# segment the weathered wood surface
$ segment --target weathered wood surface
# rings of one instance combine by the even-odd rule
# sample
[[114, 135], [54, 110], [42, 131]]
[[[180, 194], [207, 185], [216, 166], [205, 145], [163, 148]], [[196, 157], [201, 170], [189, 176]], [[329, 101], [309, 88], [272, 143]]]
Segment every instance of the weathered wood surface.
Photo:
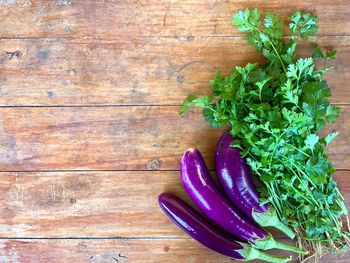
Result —
[[[193, 240], [189, 239], [167, 239], [153, 240], [149, 239], [141, 240], [130, 239], [108, 240], [104, 239], [100, 240], [91, 240], [78, 239], [74, 240], [0, 240], [0, 262], [19, 263], [73, 263], [71, 262], [80, 263], [127, 263], [131, 262], [152, 263], [163, 263], [167, 262], [172, 263], [227, 263], [238, 262], [213, 252], [205, 248]], [[347, 263], [350, 256], [348, 252], [336, 258], [334, 257], [326, 256], [319, 261], [319, 263], [335, 262], [340, 263]], [[249, 261], [253, 263], [257, 263], [262, 261]], [[310, 263], [315, 261], [309, 260]]]
[[[343, 104], [341, 118], [336, 125], [328, 127], [328, 131], [337, 128], [342, 132], [328, 150], [338, 172], [336, 178], [350, 208], [350, 152], [349, 148], [350, 126], [349, 60], [350, 38], [349, 1], [256, 1], [210, 1], [98, 0], [0, 0], [0, 263], [143, 262], [232, 262], [231, 260], [211, 252], [187, 237], [161, 213], [156, 198], [161, 191], [170, 191], [186, 197], [179, 179], [178, 163], [184, 150], [189, 147], [199, 147], [212, 170], [212, 152], [221, 130], [213, 130], [202, 120], [199, 110], [193, 110], [183, 118], [178, 117], [179, 104], [189, 92], [204, 94], [209, 93], [209, 82], [216, 68], [226, 73], [235, 66], [251, 61], [263, 61], [253, 48], [245, 46], [244, 37], [231, 24], [232, 13], [247, 7], [256, 7], [264, 11], [275, 11], [284, 16], [298, 9], [315, 12], [319, 16], [320, 33], [316, 40], [324, 47], [334, 46], [338, 51], [335, 70], [327, 76], [333, 92], [332, 103]], [[324, 258], [321, 262], [349, 262], [350, 254], [338, 259], [332, 257]]]
[[237, 31], [231, 27], [232, 14], [247, 7], [268, 11], [274, 11], [285, 17], [289, 16], [294, 10], [299, 9], [311, 11], [317, 14], [320, 19], [320, 33], [330, 35], [348, 35], [350, 31], [350, 23], [348, 19], [349, 1], [338, 1], [327, 0], [315, 2], [311, 0], [303, 1], [274, 1], [270, 0], [266, 1], [253, 0], [221, 1], [214, 0], [204, 1], [193, 0], [179, 1], [134, 0], [122, 1], [74, 0], [57, 0], [53, 1], [39, 0], [35, 1], [29, 0], [0, 0], [0, 15], [2, 19], [0, 33], [0, 37], [12, 38], [17, 37], [80, 37], [87, 36], [98, 37], [133, 36], [137, 35], [158, 36], [197, 36], [238, 35]]
[[[243, 65], [248, 62], [263, 61], [262, 56], [256, 52], [254, 48], [246, 45], [245, 39], [221, 37], [172, 38], [120, 37], [112, 40], [91, 39], [65, 40], [40, 40], [36, 39], [24, 40], [2, 40], [0, 46], [0, 105], [98, 105], [105, 104], [112, 105], [119, 104], [128, 105], [132, 104], [173, 105], [179, 105], [189, 93], [207, 94], [211, 92], [209, 82], [213, 78], [216, 68], [226, 74], [237, 65]], [[326, 75], [333, 92], [332, 103], [350, 103], [350, 59], [350, 38], [325, 37], [316, 39], [324, 47], [334, 47], [338, 50], [337, 60], [330, 62], [335, 64], [335, 69]], [[311, 55], [303, 49], [305, 55]]]
[[[199, 110], [191, 110], [182, 118], [178, 116], [179, 106], [167, 107], [136, 106], [132, 107], [75, 107], [52, 107], [44, 109], [40, 107], [28, 108], [0, 108], [0, 134], [0, 170], [6, 171], [67, 170], [178, 170], [181, 157], [184, 151], [190, 147], [197, 147], [208, 161], [209, 168], [213, 168], [213, 154], [216, 142], [223, 129], [211, 129], [203, 119]], [[342, 111], [337, 124], [327, 127], [326, 131], [330, 132], [334, 128], [339, 129], [340, 134], [330, 147], [328, 151], [336, 169], [350, 169], [350, 150], [349, 146], [350, 130], [350, 107], [341, 107]]]
[[1, 147], [0, 160], [0, 170], [68, 170], [72, 169], [107, 170], [178, 170], [180, 158], [185, 150], [190, 147], [198, 147], [211, 164], [212, 155], [220, 130], [210, 129], [208, 124], [202, 121], [198, 110], [196, 114], [189, 114], [182, 118], [178, 115], [179, 107], [152, 107], [137, 106], [133, 107], [101, 107], [97, 108], [85, 107], [73, 108], [69, 107], [37, 108], [0, 108], [1, 130], [0, 143]]
[[169, 191], [185, 197], [186, 196], [180, 181], [179, 172], [151, 172], [147, 171], [131, 172], [122, 171], [118, 172], [74, 172], [28, 173], [0, 173], [0, 211], [1, 215], [0, 222], [0, 237], [14, 237], [18, 236], [27, 237], [72, 237], [76, 236], [95, 237], [101, 236], [110, 237], [126, 237], [130, 236], [147, 237], [167, 236], [172, 237], [176, 236], [185, 237], [184, 233], [177, 228], [161, 211], [158, 205], [157, 196], [164, 191]]
[[199, 244], [189, 239], [139, 240], [134, 240], [129, 240], [4, 240], [0, 241], [0, 262], [47, 263], [69, 263], [73, 262], [78, 263], [100, 263], [113, 262], [117, 263], [140, 262], [148, 263], [151, 262], [157, 263], [166, 262], [191, 262], [195, 263], [232, 262], [231, 260], [204, 248]]
[[[175, 226], [163, 213], [159, 207], [157, 200], [158, 195], [163, 192], [170, 192], [178, 195], [188, 201], [189, 199], [183, 188], [178, 171], [168, 172], [161, 171], [155, 172], [141, 171], [125, 172], [127, 171], [101, 172], [40, 172], [0, 173], [0, 238], [29, 237], [51, 237], [61, 238], [84, 237], [116, 237], [161, 238], [187, 237], [184, 233]], [[347, 204], [350, 209], [350, 172], [337, 172], [336, 177]], [[276, 237], [281, 235], [277, 232]]]

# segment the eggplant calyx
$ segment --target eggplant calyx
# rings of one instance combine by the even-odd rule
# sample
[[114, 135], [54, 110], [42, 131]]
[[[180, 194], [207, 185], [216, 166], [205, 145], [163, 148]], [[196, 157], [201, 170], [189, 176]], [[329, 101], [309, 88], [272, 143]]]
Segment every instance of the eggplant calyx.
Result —
[[289, 262], [292, 258], [291, 256], [287, 257], [283, 257], [275, 256], [259, 250], [246, 243], [239, 243], [241, 244], [243, 248], [237, 251], [241, 254], [245, 261], [251, 261], [249, 260], [259, 259], [268, 262], [276, 263], [280, 263]]
[[269, 211], [262, 213], [257, 212], [253, 210], [252, 215], [256, 223], [263, 227], [273, 227], [279, 230], [285, 234], [290, 238], [293, 239], [295, 236], [295, 234], [292, 229], [291, 229], [284, 224], [280, 221], [277, 215], [271, 207], [270, 206]]
[[264, 250], [275, 249], [279, 249], [294, 252], [300, 254], [304, 254], [304, 255], [308, 254], [308, 251], [298, 248], [294, 246], [289, 245], [276, 241], [270, 233], [266, 238], [254, 240], [253, 246], [258, 249]]

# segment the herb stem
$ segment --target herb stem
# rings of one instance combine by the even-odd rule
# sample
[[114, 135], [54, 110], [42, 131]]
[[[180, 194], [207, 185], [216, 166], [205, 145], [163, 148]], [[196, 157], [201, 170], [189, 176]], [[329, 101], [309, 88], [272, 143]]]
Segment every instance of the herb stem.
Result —
[[299, 172], [305, 176], [307, 180], [311, 183], [312, 186], [316, 188], [316, 185], [315, 184], [303, 170], [294, 163], [292, 163], [292, 164]]
[[311, 158], [311, 156], [306, 153], [298, 148], [289, 143], [284, 143], [287, 145], [298, 151], [308, 157]]
[[283, 62], [281, 58], [279, 53], [277, 51], [274, 44], [271, 41], [269, 37], [265, 35], [261, 30], [260, 32], [260, 29], [255, 26], [251, 24], [249, 25], [251, 26], [256, 30], [262, 35], [266, 36], [268, 40], [269, 43], [273, 49], [279, 60], [283, 69], [284, 73], [287, 73], [287, 71]]
[[[286, 163], [282, 161], [285, 166], [289, 168], [296, 177], [300, 183], [300, 184], [304, 186], [304, 189], [308, 194], [312, 200], [312, 201], [306, 198], [306, 196], [302, 195], [301, 196], [309, 202], [309, 203], [314, 204], [320, 208], [322, 208], [316, 200], [314, 196], [307, 185], [305, 185], [305, 183], [293, 169]], [[294, 187], [293, 188], [297, 191]], [[292, 165], [294, 165], [293, 163]]]

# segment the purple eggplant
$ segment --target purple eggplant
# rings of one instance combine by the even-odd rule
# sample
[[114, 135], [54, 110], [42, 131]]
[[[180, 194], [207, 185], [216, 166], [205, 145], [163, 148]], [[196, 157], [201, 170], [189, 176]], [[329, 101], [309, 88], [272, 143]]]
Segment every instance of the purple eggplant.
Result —
[[221, 254], [237, 259], [251, 260], [256, 259], [260, 259], [269, 262], [288, 262], [291, 257], [277, 257], [258, 250], [252, 247], [251, 245], [238, 242], [225, 235], [207, 222], [192, 209], [186, 202], [174, 195], [166, 193], [164, 193], [159, 196], [158, 201], [161, 208], [170, 218], [176, 224], [189, 235], [203, 245]]
[[295, 235], [294, 232], [282, 223], [275, 212], [266, 204], [260, 206], [259, 195], [254, 184], [250, 170], [245, 159], [241, 157], [239, 148], [230, 147], [235, 139], [227, 132], [220, 137], [216, 147], [215, 164], [216, 174], [219, 181], [227, 195], [236, 207], [247, 217], [254, 222], [254, 221], [263, 227], [272, 226], [280, 230], [293, 239]]
[[202, 156], [198, 150], [194, 149], [189, 149], [184, 154], [181, 161], [181, 178], [185, 188], [191, 199], [208, 218], [219, 227], [229, 233], [237, 239], [241, 241], [250, 243], [258, 249], [268, 249], [277, 248], [292, 251], [298, 253], [306, 253], [306, 252], [295, 247], [283, 244], [274, 240], [272, 236], [268, 234], [259, 227], [252, 223], [233, 206], [224, 195], [222, 195], [211, 178], [208, 170]]

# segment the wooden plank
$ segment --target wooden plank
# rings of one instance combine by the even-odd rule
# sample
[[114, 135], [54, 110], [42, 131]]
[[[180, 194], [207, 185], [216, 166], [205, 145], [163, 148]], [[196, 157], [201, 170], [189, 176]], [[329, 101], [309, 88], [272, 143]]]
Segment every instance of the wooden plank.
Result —
[[24, 0], [1, 0], [0, 5], [0, 16], [2, 20], [0, 24], [0, 37], [12, 38], [25, 37], [73, 37], [92, 36], [97, 37], [104, 36], [111, 37], [123, 35], [172, 36], [181, 36], [237, 35], [237, 31], [231, 24], [232, 14], [247, 7], [252, 8], [256, 7], [263, 11], [275, 11], [283, 17], [289, 16], [294, 10], [299, 9], [313, 12], [319, 16], [320, 34], [349, 35], [350, 22], [347, 18], [350, 10], [350, 5], [348, 1], [336, 1], [326, 0], [315, 2], [311, 0], [303, 1], [275, 1], [271, 0], [265, 1], [252, 0], [248, 1], [241, 0], [235, 1], [217, 1], [213, 0], [205, 1], [196, 0], [184, 1], [128, 0], [130, 1], [62, 0], [49, 1], [41, 0], [36, 1]]
[[[0, 258], [1, 262], [22, 263], [28, 263], [32, 262], [39, 263], [69, 263], [73, 262], [78, 263], [103, 263], [107, 262], [126, 263], [132, 262], [143, 263], [161, 263], [165, 262], [174, 263], [182, 262], [199, 263], [219, 263], [239, 262], [216, 253], [204, 247], [193, 240], [187, 239], [141, 240], [77, 240], [4, 240], [0, 241]], [[326, 255], [317, 262], [322, 263], [334, 262], [341, 263], [347, 263], [350, 253], [337, 256]], [[274, 255], [283, 254], [279, 251], [273, 251]], [[257, 263], [262, 261], [249, 261], [253, 263]]]
[[[145, 106], [137, 106], [133, 107], [79, 107], [21, 108], [0, 108], [0, 171], [72, 170], [178, 170], [181, 157], [184, 151], [190, 147], [197, 147], [208, 162], [208, 167], [213, 168], [212, 161], [215, 144], [222, 130], [212, 129], [203, 119], [199, 109], [192, 109], [182, 118], [178, 115], [179, 107], [159, 106], [155, 107]], [[336, 125], [330, 125], [326, 131], [334, 129], [340, 130], [340, 135], [329, 148], [329, 154], [337, 169], [350, 169], [350, 150], [348, 146], [348, 140], [350, 136], [349, 107], [342, 107], [342, 112], [339, 120]]]
[[0, 241], [0, 262], [23, 263], [27, 263], [31, 262], [40, 263], [69, 263], [73, 262], [78, 263], [96, 263], [113, 262], [117, 263], [140, 262], [150, 263], [151, 262], [157, 263], [164, 262], [191, 262], [195, 263], [214, 262], [232, 262], [229, 258], [222, 256], [203, 247], [195, 241], [186, 239], [176, 240], [169, 240], [164, 240], [4, 240]]
[[81, 172], [67, 173], [63, 172], [49, 173], [0, 173], [0, 237], [50, 237], [129, 236], [149, 237], [166, 236], [185, 236], [161, 211], [158, 205], [157, 196], [165, 190], [186, 197], [179, 176], [179, 172], [153, 172], [149, 171], [131, 172], [119, 171], [121, 172]]
[[[218, 254], [204, 247], [192, 239], [183, 239], [139, 240], [132, 239], [124, 240], [116, 240], [110, 239], [96, 240], [90, 239], [86, 240], [72, 239], [69, 240], [65, 239], [54, 240], [0, 240], [0, 258], [1, 262], [20, 263], [69, 263], [73, 262], [78, 263], [103, 263], [107, 262], [126, 263], [132, 262], [141, 263], [163, 263], [167, 262], [172, 263], [184, 262], [197, 263], [225, 263], [240, 262]], [[335, 262], [340, 263], [349, 263], [350, 252], [336, 256], [332, 255], [327, 255], [321, 258], [318, 262], [323, 263]], [[289, 255], [289, 254], [279, 251], [269, 251], [276, 255]], [[262, 262], [256, 260], [249, 262], [254, 263]], [[297, 262], [295, 254], [293, 262]], [[312, 258], [308, 262], [314, 262]]]
[[[34, 237], [38, 238], [43, 237], [137, 237], [142, 238], [147, 237], [151, 238], [164, 237], [173, 238], [185, 237], [187, 236], [166, 217], [158, 206], [157, 197], [161, 192], [170, 192], [178, 195], [188, 201], [189, 200], [180, 180], [179, 172], [157, 172], [137, 171], [131, 172], [120, 171], [116, 172], [46, 172], [0, 173], [0, 237]], [[337, 172], [336, 178], [346, 201], [346, 205], [350, 208], [350, 172]], [[275, 232], [275, 236], [282, 235]]]
[[210, 129], [209, 125], [203, 122], [198, 114], [189, 114], [183, 118], [178, 115], [179, 107], [126, 107], [72, 108], [68, 107], [48, 108], [0, 108], [0, 117], [2, 121], [0, 126], [1, 138], [0, 170], [33, 170], [64, 170], [68, 169], [117, 170], [168, 170], [179, 169], [179, 161], [183, 153], [187, 148], [195, 146], [199, 148], [212, 166], [211, 158], [220, 130]]
[[[57, 170], [78, 169], [99, 170], [103, 169], [116, 170], [141, 170], [150, 169], [177, 170], [179, 161], [184, 151], [190, 147], [198, 147], [208, 161], [208, 166], [212, 169], [212, 159], [215, 142], [220, 134], [220, 130], [212, 129], [203, 121], [199, 110], [194, 110], [183, 118], [178, 116], [179, 107], [104, 107], [100, 108], [49, 108], [44, 110], [40, 108], [0, 108], [0, 116], [2, 120], [0, 127], [1, 133], [1, 146], [0, 169], [4, 171], [31, 170]], [[333, 144], [329, 151], [335, 162], [335, 166], [339, 169], [349, 168], [349, 152], [346, 139], [350, 131], [348, 120], [349, 108], [344, 108], [341, 120], [337, 123], [342, 134]]]
[[[87, 105], [120, 104], [126, 105], [135, 104], [139, 105], [152, 104], [161, 105], [174, 104], [179, 105], [189, 93], [208, 94], [210, 90], [209, 81], [213, 78], [215, 70], [219, 68], [225, 75], [237, 65], [243, 65], [248, 62], [262, 61], [262, 57], [256, 53], [254, 48], [247, 46], [244, 39], [222, 37], [178, 38], [147, 38], [120, 38], [112, 40], [97, 40], [93, 39], [77, 40], [2, 40], [0, 47], [0, 105]], [[332, 103], [350, 103], [350, 59], [350, 38], [323, 38], [316, 40], [324, 47], [334, 46], [338, 51], [335, 67], [327, 76], [333, 91]]]

